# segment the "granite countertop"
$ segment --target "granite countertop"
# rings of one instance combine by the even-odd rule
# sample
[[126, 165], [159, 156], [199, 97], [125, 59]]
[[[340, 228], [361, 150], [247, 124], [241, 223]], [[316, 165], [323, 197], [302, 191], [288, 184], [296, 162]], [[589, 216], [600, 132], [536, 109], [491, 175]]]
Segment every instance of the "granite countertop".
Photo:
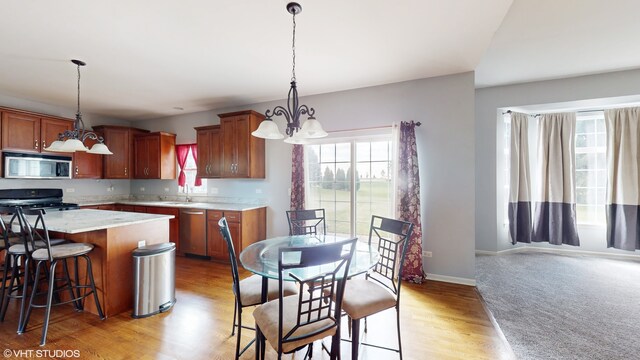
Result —
[[71, 234], [86, 232], [136, 224], [160, 220], [168, 220], [175, 217], [172, 215], [163, 215], [99, 210], [85, 209], [78, 210], [56, 211], [47, 212], [45, 215], [45, 220], [48, 230], [53, 231]]
[[173, 207], [174, 208], [188, 208], [209, 210], [236, 211], [246, 211], [265, 207], [265, 205], [247, 204], [219, 203], [197, 202], [173, 201], [162, 201], [140, 200], [119, 200], [117, 201], [102, 201], [80, 202], [79, 206], [88, 206], [112, 204], [116, 203], [121, 204], [139, 206]]

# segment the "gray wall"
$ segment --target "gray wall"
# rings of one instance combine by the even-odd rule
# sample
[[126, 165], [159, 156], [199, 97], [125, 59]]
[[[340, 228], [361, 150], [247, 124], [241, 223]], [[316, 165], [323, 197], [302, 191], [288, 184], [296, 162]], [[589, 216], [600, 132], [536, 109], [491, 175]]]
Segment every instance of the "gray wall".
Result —
[[[327, 131], [333, 131], [390, 125], [394, 122], [413, 120], [423, 122], [417, 130], [417, 136], [421, 176], [423, 239], [424, 250], [433, 252], [433, 257], [425, 259], [426, 272], [454, 281], [474, 279], [475, 206], [474, 109], [474, 73], [460, 74], [306, 97], [302, 98], [303, 103], [315, 108], [317, 117]], [[235, 198], [239, 201], [264, 200], [268, 205], [268, 236], [288, 233], [284, 212], [288, 209], [291, 166], [291, 146], [280, 141], [268, 140], [266, 146], [267, 180], [210, 180], [208, 184], [219, 189], [217, 196]], [[219, 120], [216, 114], [235, 110], [252, 109], [263, 113], [267, 109], [283, 104], [283, 100], [271, 102], [137, 122], [133, 125], [154, 131], [161, 130], [176, 133], [178, 143], [196, 142], [194, 126], [217, 124]], [[131, 192], [138, 195], [163, 194], [166, 186], [173, 194], [177, 189], [174, 181], [132, 180]], [[284, 128], [284, 120], [277, 118], [280, 128]]]
[[[11, 188], [23, 188], [27, 187], [40, 188], [61, 188], [65, 190], [65, 198], [96, 196], [129, 195], [130, 189], [130, 182], [127, 180], [85, 180], [81, 179], [65, 180], [32, 180], [0, 179], [0, 188], [4, 189]], [[54, 116], [58, 116], [75, 119], [75, 109], [65, 107], [61, 107], [13, 97], [6, 96], [0, 94], [0, 106], [35, 112]], [[86, 126], [109, 124], [129, 126], [131, 122], [123, 120], [111, 118], [93, 114], [83, 113], [83, 120]], [[113, 191], [106, 190], [113, 185]]]
[[[502, 183], [498, 176], [502, 176], [502, 148], [496, 145], [502, 142], [502, 121], [499, 115], [500, 108], [527, 107], [533, 109], [572, 109], [588, 107], [609, 106], [616, 103], [620, 104], [637, 103], [640, 92], [640, 69], [564, 79], [478, 89], [475, 96], [476, 102], [475, 114], [476, 128], [476, 176], [475, 191], [477, 195], [476, 210], [476, 250], [496, 252], [512, 248], [508, 236], [508, 230], [503, 223], [504, 216], [503, 205]], [[611, 249], [607, 249], [605, 240], [606, 228], [597, 226], [580, 226], [581, 247], [577, 248], [564, 245], [560, 247], [540, 244], [534, 246], [630, 254], [634, 253]]]

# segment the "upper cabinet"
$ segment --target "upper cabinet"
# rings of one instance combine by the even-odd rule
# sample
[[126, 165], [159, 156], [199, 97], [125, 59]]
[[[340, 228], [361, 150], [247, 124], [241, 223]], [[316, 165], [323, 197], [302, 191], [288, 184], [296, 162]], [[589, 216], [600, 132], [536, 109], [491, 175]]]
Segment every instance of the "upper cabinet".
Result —
[[214, 126], [196, 127], [197, 135], [198, 158], [197, 159], [197, 176], [203, 178], [220, 178], [222, 166], [221, 159], [221, 148], [220, 125], [212, 125]]
[[134, 149], [134, 140], [136, 135], [145, 134], [149, 131], [121, 126], [102, 125], [93, 127], [94, 131], [104, 138], [104, 143], [113, 153], [113, 155], [103, 156], [103, 166], [104, 178], [111, 179], [126, 179], [133, 178], [134, 157], [133, 153]]
[[[72, 175], [74, 179], [99, 179], [103, 177], [103, 155], [91, 154], [84, 152], [75, 152], [73, 155], [73, 166]], [[95, 140], [87, 139], [84, 144], [90, 149], [97, 141]]]
[[26, 112], [8, 110], [2, 109], [2, 141], [1, 145], [3, 150], [13, 150], [33, 152], [46, 152], [42, 149], [49, 146], [51, 142], [55, 141], [60, 133], [73, 128], [73, 121], [59, 118], [54, 118]]
[[156, 132], [148, 134], [135, 136], [134, 145], [134, 178], [139, 179], [176, 179], [176, 166], [175, 143], [176, 135], [163, 132]]
[[252, 110], [239, 112], [219, 114], [221, 128], [222, 150], [222, 177], [229, 178], [265, 178], [265, 144], [264, 139], [252, 136], [251, 133], [256, 130], [265, 116]]

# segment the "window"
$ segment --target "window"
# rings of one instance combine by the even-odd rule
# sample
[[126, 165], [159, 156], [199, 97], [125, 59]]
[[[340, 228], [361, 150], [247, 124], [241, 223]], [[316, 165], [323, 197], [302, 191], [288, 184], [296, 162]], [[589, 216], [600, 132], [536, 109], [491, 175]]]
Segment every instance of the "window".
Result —
[[[201, 179], [202, 185], [195, 187], [195, 180], [197, 172], [197, 165], [192, 152], [190, 148], [189, 150], [186, 162], [183, 170], [184, 170], [186, 177], [186, 186], [185, 187], [179, 186], [178, 191], [186, 192], [186, 187], [187, 185], [189, 188], [189, 193], [198, 194], [207, 194], [207, 188], [206, 179]], [[180, 171], [179, 164], [178, 166], [178, 167]]]
[[607, 180], [606, 169], [606, 142], [604, 118], [604, 112], [595, 112], [591, 113], [579, 113], [577, 117], [576, 126], [575, 156], [576, 170], [576, 210], [578, 223], [605, 224], [605, 216], [606, 184]]
[[386, 217], [393, 217], [394, 213], [393, 199], [394, 195], [392, 149], [391, 135], [371, 138], [371, 137], [317, 144], [305, 146], [307, 183], [306, 208], [324, 208], [326, 213], [327, 232], [351, 236], [368, 236], [371, 218], [373, 214]]

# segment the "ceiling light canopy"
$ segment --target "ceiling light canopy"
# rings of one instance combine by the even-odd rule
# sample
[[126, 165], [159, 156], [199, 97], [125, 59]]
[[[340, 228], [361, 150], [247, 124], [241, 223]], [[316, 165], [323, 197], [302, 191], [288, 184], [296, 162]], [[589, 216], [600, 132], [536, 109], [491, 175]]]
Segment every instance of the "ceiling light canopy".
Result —
[[[302, 11], [301, 4], [292, 2], [286, 5], [287, 11], [293, 15], [292, 65], [292, 74], [286, 108], [279, 105], [272, 110], [267, 110], [265, 114], [266, 118], [262, 122], [256, 131], [252, 132], [253, 136], [266, 139], [281, 139], [285, 137], [279, 130], [272, 118], [274, 116], [284, 116], [287, 122], [287, 127], [285, 132], [289, 137], [284, 142], [295, 144], [302, 144], [306, 143], [308, 139], [319, 138], [327, 136], [321, 125], [314, 117], [315, 110], [304, 104], [300, 105], [298, 95], [295, 71], [295, 38], [296, 24], [295, 17]], [[299, 117], [303, 115], [308, 115], [308, 118], [302, 125]]]
[[[70, 61], [77, 66], [78, 79], [77, 84], [77, 110], [75, 119], [72, 130], [67, 130], [59, 134], [57, 140], [52, 142], [45, 150], [52, 152], [72, 152], [81, 151], [93, 154], [108, 155], [113, 154], [104, 143], [103, 137], [99, 136], [94, 132], [85, 130], [85, 127], [80, 110], [80, 66], [86, 66], [84, 61], [74, 59]], [[97, 141], [90, 149], [86, 147], [84, 143], [88, 139]]]

